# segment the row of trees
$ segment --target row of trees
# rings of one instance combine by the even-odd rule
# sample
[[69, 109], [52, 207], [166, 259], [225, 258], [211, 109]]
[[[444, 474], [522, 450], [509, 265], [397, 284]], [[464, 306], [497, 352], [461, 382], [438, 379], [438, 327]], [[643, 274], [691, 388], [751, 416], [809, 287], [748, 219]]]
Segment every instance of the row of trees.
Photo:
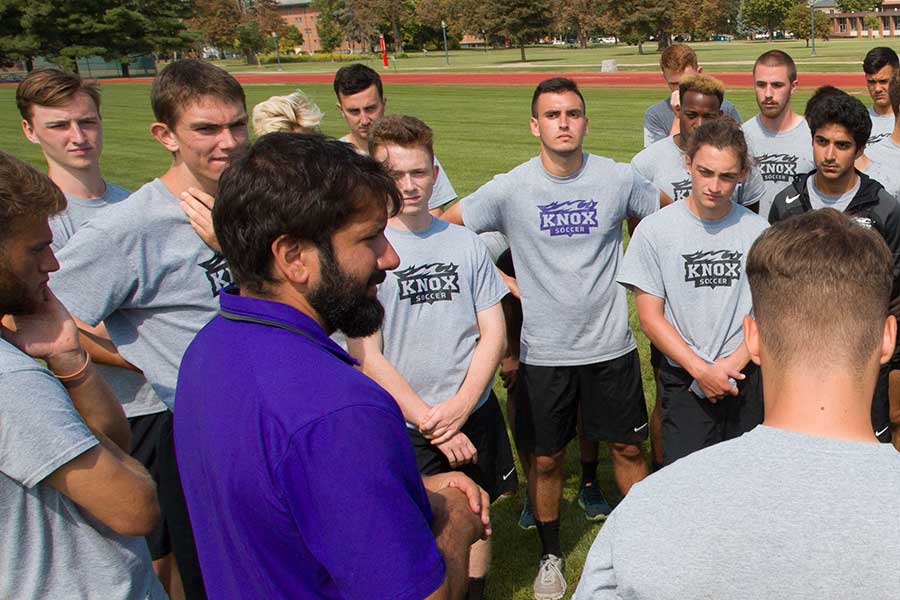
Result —
[[[786, 30], [801, 38], [809, 38], [808, 0], [554, 0], [423, 0], [313, 0], [313, 7], [318, 10], [317, 31], [322, 49], [331, 52], [345, 41], [366, 49], [382, 34], [398, 54], [407, 46], [419, 47], [439, 43], [443, 23], [450, 37], [457, 40], [465, 34], [483, 35], [488, 42], [508, 41], [521, 49], [521, 58], [525, 61], [525, 46], [551, 34], [576, 41], [585, 48], [594, 35], [612, 36], [640, 47], [651, 38], [664, 46], [674, 33], [702, 39], [713, 34], [747, 35], [754, 31]], [[42, 56], [72, 68], [79, 57], [95, 55], [123, 63], [126, 75], [130, 56], [151, 53], [169, 53], [209, 46], [242, 52], [251, 63], [257, 53], [271, 47], [276, 34], [283, 52], [304, 44], [298, 28], [285, 24], [277, 12], [277, 0], [81, 0], [72, 3], [55, 0], [0, 0], [0, 64]], [[870, 11], [878, 0], [837, 0], [841, 11]], [[816, 10], [815, 25], [817, 37], [827, 37], [830, 30], [828, 17]]]

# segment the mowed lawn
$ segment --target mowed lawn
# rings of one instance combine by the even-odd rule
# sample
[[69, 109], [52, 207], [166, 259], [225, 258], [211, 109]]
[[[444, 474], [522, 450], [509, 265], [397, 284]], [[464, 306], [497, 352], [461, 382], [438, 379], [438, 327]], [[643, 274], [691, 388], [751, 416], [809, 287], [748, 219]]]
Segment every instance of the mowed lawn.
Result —
[[[388, 112], [417, 115], [432, 126], [436, 133], [436, 152], [461, 197], [466, 195], [498, 173], [504, 172], [538, 153], [538, 141], [532, 137], [528, 126], [531, 87], [494, 87], [409, 86], [395, 85], [386, 90]], [[102, 86], [105, 143], [102, 169], [109, 180], [133, 189], [165, 171], [171, 158], [147, 131], [152, 120], [148, 84], [107, 84]], [[642, 147], [642, 115], [645, 108], [668, 94], [663, 87], [642, 89], [626, 89], [591, 87], [584, 88], [591, 128], [585, 144], [586, 150], [626, 162]], [[539, 548], [536, 532], [522, 532], [516, 525], [522, 502], [522, 490], [517, 497], [500, 501], [493, 510], [494, 560], [488, 587], [488, 597], [498, 599], [531, 599], [531, 583], [536, 571]], [[589, 546], [601, 527], [584, 519], [575, 494], [580, 474], [577, 446], [571, 445], [567, 460], [567, 481], [562, 510], [562, 541], [567, 560], [565, 573], [573, 593]], [[15, 87], [1, 86], [0, 97], [0, 148], [45, 169], [39, 148], [27, 142], [17, 124], [21, 121], [14, 104]], [[329, 85], [305, 85], [303, 90], [312, 95], [326, 113], [323, 132], [337, 137], [347, 132], [336, 109], [334, 95]], [[632, 305], [631, 321], [640, 345], [645, 391], [649, 409], [656, 401], [646, 340], [641, 333]], [[248, 106], [276, 94], [287, 94], [294, 86], [247, 85]], [[745, 119], [756, 113], [752, 89], [738, 89], [727, 93]], [[601, 463], [601, 486], [614, 502], [619, 499], [605, 451]], [[804, 90], [796, 94], [797, 111], [801, 111], [810, 91]], [[505, 400], [505, 391], [498, 385], [498, 395]]]

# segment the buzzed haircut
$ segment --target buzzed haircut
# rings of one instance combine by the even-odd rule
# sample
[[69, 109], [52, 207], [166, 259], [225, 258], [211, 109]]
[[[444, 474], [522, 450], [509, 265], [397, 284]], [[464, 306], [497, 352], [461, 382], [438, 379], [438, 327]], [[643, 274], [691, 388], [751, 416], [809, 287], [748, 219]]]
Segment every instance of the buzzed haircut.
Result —
[[723, 115], [723, 117], [703, 122], [700, 126], [695, 129], [687, 142], [686, 155], [693, 159], [700, 147], [706, 145], [711, 146], [720, 150], [729, 149], [733, 150], [738, 159], [741, 171], [744, 172], [750, 168], [751, 164], [748, 146], [741, 126], [732, 118]]
[[43, 68], [32, 71], [19, 85], [16, 91], [16, 103], [22, 118], [31, 123], [33, 106], [60, 107], [69, 103], [77, 93], [84, 93], [92, 99], [99, 114], [100, 104], [100, 95], [99, 88], [96, 83], [83, 80], [77, 73], [73, 73], [54, 68]]
[[585, 114], [586, 112], [586, 103], [583, 96], [574, 80], [563, 77], [554, 77], [540, 82], [534, 91], [531, 104], [531, 111], [532, 117], [537, 117], [537, 103], [540, 96], [547, 93], [562, 94], [568, 92], [573, 92], [580, 98]]
[[360, 211], [388, 206], [388, 216], [396, 215], [401, 205], [401, 197], [395, 182], [379, 163], [367, 155], [359, 154], [348, 144], [319, 135], [277, 132], [264, 135], [247, 151], [233, 161], [220, 178], [216, 200], [212, 213], [214, 226], [222, 251], [238, 284], [260, 295], [267, 295], [267, 284], [273, 283], [271, 244], [283, 234], [293, 239], [310, 241], [325, 252], [332, 252], [331, 239], [334, 233], [349, 222]]
[[45, 219], [64, 210], [67, 204], [64, 194], [48, 177], [22, 161], [0, 150], [0, 248], [14, 232], [17, 222], [24, 218], [40, 218]]
[[835, 209], [825, 208], [789, 218], [777, 223], [761, 234], [750, 250], [746, 268], [753, 299], [754, 315], [762, 341], [773, 362], [792, 367], [832, 369], [835, 362], [852, 370], [857, 377], [862, 376], [862, 367], [880, 346], [891, 292], [893, 260], [891, 252], [880, 235], [873, 229], [862, 226]]
[[199, 59], [185, 59], [172, 62], [163, 68], [153, 81], [151, 92], [151, 104], [156, 120], [167, 125], [170, 129], [174, 129], [182, 110], [191, 104], [206, 98], [212, 98], [218, 101], [239, 104], [245, 108], [246, 104], [244, 91], [236, 79], [225, 70]]
[[252, 113], [252, 123], [255, 134], [259, 136], [278, 131], [309, 133], [317, 131], [323, 117], [323, 113], [315, 103], [301, 90], [297, 90], [286, 96], [274, 96], [254, 106]]
[[857, 98], [830, 86], [824, 86], [815, 92], [808, 102], [805, 112], [805, 116], [813, 138], [819, 129], [831, 124], [836, 124], [844, 126], [852, 136], [855, 142], [857, 151], [863, 150], [871, 133], [872, 123], [865, 105]]
[[679, 97], [683, 98], [686, 93], [690, 91], [705, 95], [711, 95], [717, 97], [719, 102], [720, 108], [724, 98], [725, 86], [720, 80], [704, 75], [699, 74], [685, 77], [681, 79], [679, 86]]
[[868, 51], [863, 62], [863, 69], [864, 73], [871, 75], [882, 69], [884, 67], [889, 65], [896, 71], [900, 66], [900, 61], [896, 52], [892, 49], [888, 47], [875, 47]]
[[333, 85], [335, 93], [340, 102], [341, 95], [347, 96], [362, 92], [370, 87], [375, 84], [379, 98], [383, 98], [383, 88], [381, 79], [378, 73], [366, 65], [356, 63], [351, 65], [345, 66], [339, 69], [335, 75]]
[[676, 72], [681, 72], [690, 67], [695, 69], [699, 68], [698, 59], [694, 50], [688, 45], [681, 43], [676, 43], [669, 46], [661, 53], [660, 60], [660, 69]]
[[760, 55], [756, 60], [753, 67], [754, 75], [758, 65], [764, 65], [770, 67], [787, 66], [788, 81], [792, 83], [797, 80], [797, 70], [795, 62], [790, 55], [783, 51], [779, 50], [770, 50]]
[[433, 147], [433, 132], [431, 128], [418, 118], [412, 116], [396, 115], [388, 115], [375, 122], [370, 131], [368, 141], [368, 150], [370, 155], [374, 155], [375, 149], [379, 146], [392, 144], [406, 148], [419, 147], [425, 148], [432, 160], [434, 156]]
[[900, 69], [896, 69], [891, 79], [889, 85], [889, 96], [894, 115], [900, 116]]

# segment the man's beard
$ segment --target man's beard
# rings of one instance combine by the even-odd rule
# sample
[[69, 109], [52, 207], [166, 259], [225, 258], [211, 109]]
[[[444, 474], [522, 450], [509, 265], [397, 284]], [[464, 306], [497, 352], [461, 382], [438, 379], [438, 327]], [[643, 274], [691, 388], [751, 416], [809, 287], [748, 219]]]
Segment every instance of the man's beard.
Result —
[[33, 314], [38, 308], [38, 299], [33, 294], [29, 294], [28, 288], [24, 281], [12, 272], [5, 260], [0, 259], [0, 315], [8, 314], [15, 315]]
[[361, 282], [343, 272], [335, 259], [332, 247], [328, 244], [319, 248], [321, 281], [306, 299], [322, 319], [328, 331], [339, 330], [351, 338], [366, 337], [376, 332], [382, 325], [385, 310], [377, 298], [370, 298], [367, 293], [368, 286], [372, 283], [378, 284], [384, 280], [384, 271], [376, 271], [369, 280]]

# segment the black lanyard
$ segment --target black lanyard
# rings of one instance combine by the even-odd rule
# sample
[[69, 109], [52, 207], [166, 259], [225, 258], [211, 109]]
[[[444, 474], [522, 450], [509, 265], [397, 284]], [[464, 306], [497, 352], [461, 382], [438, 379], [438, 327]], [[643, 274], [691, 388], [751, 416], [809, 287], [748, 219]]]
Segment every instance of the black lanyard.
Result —
[[255, 317], [239, 314], [221, 309], [217, 312], [223, 317], [232, 321], [252, 323], [270, 326], [300, 334], [316, 344], [317, 346], [321, 346], [320, 342], [307, 333], [295, 327], [273, 320], [260, 317]]

